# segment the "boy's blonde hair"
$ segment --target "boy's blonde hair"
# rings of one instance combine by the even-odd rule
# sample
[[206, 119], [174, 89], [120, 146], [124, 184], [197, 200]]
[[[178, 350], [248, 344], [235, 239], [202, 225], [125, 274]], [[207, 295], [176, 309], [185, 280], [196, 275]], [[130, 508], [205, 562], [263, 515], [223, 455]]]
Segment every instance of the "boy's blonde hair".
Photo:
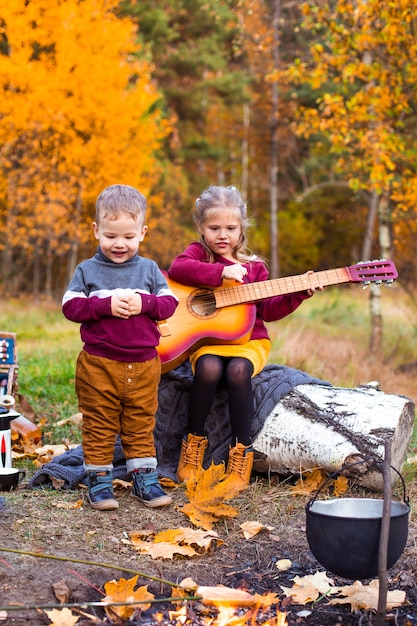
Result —
[[[218, 186], [212, 185], [202, 192], [195, 202], [195, 208], [193, 218], [199, 232], [207, 219], [224, 210], [232, 210], [237, 209], [240, 215], [241, 229], [239, 240], [232, 252], [233, 257], [242, 262], [252, 261], [257, 259], [247, 253], [247, 242], [246, 231], [250, 223], [247, 213], [247, 207], [237, 189], [233, 186]], [[214, 257], [213, 253], [206, 244], [200, 233], [200, 242], [207, 252], [209, 262], [214, 262]]]
[[114, 184], [103, 190], [99, 195], [96, 201], [96, 213], [95, 220], [98, 225], [101, 218], [106, 218], [110, 220], [114, 220], [118, 218], [121, 213], [126, 213], [132, 217], [135, 221], [138, 220], [144, 225], [147, 206], [147, 202], [145, 196], [132, 186], [119, 184]]

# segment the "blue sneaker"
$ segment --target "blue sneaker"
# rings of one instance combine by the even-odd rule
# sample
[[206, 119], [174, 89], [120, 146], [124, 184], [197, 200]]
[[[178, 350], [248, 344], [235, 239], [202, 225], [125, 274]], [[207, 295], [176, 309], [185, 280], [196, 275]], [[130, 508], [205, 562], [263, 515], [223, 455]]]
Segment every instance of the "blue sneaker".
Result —
[[172, 502], [172, 498], [164, 492], [159, 483], [157, 472], [151, 468], [134, 470], [131, 474], [132, 482], [132, 495], [136, 497], [146, 506], [150, 508], [154, 508], [171, 504]]
[[114, 497], [112, 483], [112, 474], [111, 470], [106, 472], [89, 472], [88, 475], [89, 484], [88, 493], [88, 499], [91, 507], [96, 510], [112, 510], [116, 509], [120, 506]]

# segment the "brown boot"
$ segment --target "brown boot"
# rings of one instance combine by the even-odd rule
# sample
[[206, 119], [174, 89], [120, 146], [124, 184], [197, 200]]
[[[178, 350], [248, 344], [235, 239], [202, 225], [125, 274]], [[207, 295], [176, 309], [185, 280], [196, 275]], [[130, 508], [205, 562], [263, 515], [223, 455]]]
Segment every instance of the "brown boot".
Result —
[[202, 466], [205, 451], [208, 444], [208, 440], [206, 437], [189, 434], [183, 439], [179, 461], [177, 469], [177, 477], [180, 483], [181, 482], [188, 480], [193, 472], [196, 473]]
[[249, 485], [251, 472], [253, 467], [254, 453], [252, 445], [245, 446], [238, 442], [235, 446], [230, 448], [228, 462], [226, 472], [226, 477], [223, 482], [231, 486], [236, 487], [240, 490], [246, 489]]

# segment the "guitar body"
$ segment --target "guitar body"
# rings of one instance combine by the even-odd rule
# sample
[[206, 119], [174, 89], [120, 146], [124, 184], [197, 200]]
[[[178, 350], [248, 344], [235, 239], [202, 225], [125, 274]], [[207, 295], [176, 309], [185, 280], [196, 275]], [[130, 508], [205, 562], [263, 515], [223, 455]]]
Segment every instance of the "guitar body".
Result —
[[214, 294], [219, 290], [230, 288], [234, 281], [225, 281], [224, 285], [216, 289], [189, 287], [176, 282], [171, 279], [165, 274], [169, 287], [180, 301], [172, 317], [160, 324], [161, 338], [157, 349], [161, 360], [163, 373], [178, 366], [194, 351], [202, 345], [227, 344], [241, 344], [248, 342], [256, 316], [256, 305], [246, 303], [223, 308], [216, 308]]

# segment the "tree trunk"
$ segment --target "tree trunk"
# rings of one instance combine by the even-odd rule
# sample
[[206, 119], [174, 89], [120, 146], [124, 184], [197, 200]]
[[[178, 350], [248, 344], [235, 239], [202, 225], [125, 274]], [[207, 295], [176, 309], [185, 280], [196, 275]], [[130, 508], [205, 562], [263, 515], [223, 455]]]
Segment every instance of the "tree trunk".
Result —
[[[382, 340], [383, 324], [381, 306], [381, 289], [378, 284], [373, 283], [370, 288], [370, 306], [371, 328], [370, 352], [375, 358], [379, 358], [382, 350]], [[390, 223], [389, 208], [388, 193], [386, 192], [378, 197], [378, 230], [379, 246], [381, 254], [381, 258], [388, 259], [391, 257], [391, 244]]]
[[[270, 245], [271, 267], [270, 274], [271, 278], [279, 278], [280, 272], [278, 246], [278, 205], [279, 201], [278, 178], [279, 169], [278, 164], [278, 113], [279, 101], [278, 84], [275, 79], [272, 83], [272, 101], [271, 124], [271, 154], [270, 177]], [[274, 0], [273, 33], [273, 54], [274, 68], [278, 70], [279, 64], [279, 30], [280, 8], [280, 0]]]
[[372, 256], [372, 246], [374, 238], [374, 231], [378, 213], [378, 209], [379, 201], [378, 195], [375, 190], [370, 194], [368, 204], [369, 208], [368, 210], [366, 228], [362, 248], [362, 252], [361, 257], [363, 261], [371, 260]]
[[[361, 458], [384, 458], [384, 448], [386, 440], [391, 442], [392, 465], [400, 472], [405, 460], [408, 446], [411, 439], [414, 421], [415, 409], [413, 401], [405, 396], [385, 394], [370, 385], [349, 389], [316, 385], [300, 385], [283, 398], [267, 418], [262, 429], [254, 441], [255, 457], [254, 469], [263, 472], [267, 471], [282, 474], [297, 474], [301, 471], [320, 468], [328, 472], [333, 472]], [[356, 481], [369, 488], [379, 490], [383, 488], [383, 478], [380, 472], [360, 464], [362, 472], [356, 476]], [[399, 476], [393, 470], [393, 481]]]
[[248, 103], [243, 103], [243, 135], [241, 147], [242, 157], [241, 170], [242, 168], [241, 181], [241, 194], [243, 199], [246, 204], [248, 195], [248, 186], [249, 178], [248, 180], [249, 162], [249, 142], [248, 138], [250, 126], [250, 108]]

